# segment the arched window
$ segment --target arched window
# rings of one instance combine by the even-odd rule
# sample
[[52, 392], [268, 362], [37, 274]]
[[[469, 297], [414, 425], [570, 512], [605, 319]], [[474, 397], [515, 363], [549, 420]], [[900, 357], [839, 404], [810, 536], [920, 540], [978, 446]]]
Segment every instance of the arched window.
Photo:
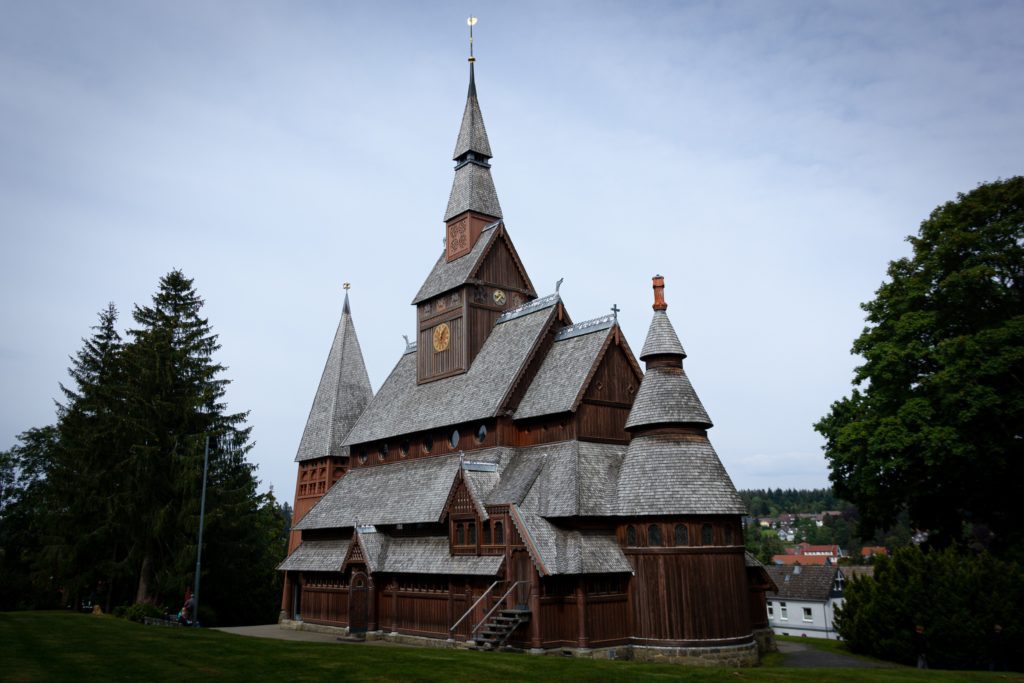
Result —
[[423, 453], [428, 454], [430, 453], [433, 447], [433, 441], [432, 436], [428, 435], [423, 438], [422, 449]]
[[503, 521], [496, 521], [494, 524], [494, 543], [497, 545], [503, 545], [505, 541], [504, 542], [504, 538]]
[[651, 524], [648, 528], [648, 546], [662, 546], [661, 530], [659, 525]]
[[477, 541], [477, 533], [476, 526], [475, 522], [468, 522], [468, 545], [476, 545]]
[[450, 438], [450, 444], [452, 448], [456, 448], [458, 444], [460, 439], [460, 435], [458, 429], [452, 431]]
[[702, 525], [701, 534], [701, 541], [702, 545], [713, 545], [713, 529], [711, 523], [706, 523]]
[[388, 443], [383, 443], [380, 448], [378, 457], [382, 462], [387, 457], [389, 450]]
[[481, 424], [478, 429], [476, 433], [476, 439], [477, 443], [482, 443], [486, 439], [487, 433], [487, 429], [485, 425]]
[[465, 543], [464, 529], [463, 524], [459, 523], [456, 526], [456, 534], [455, 545], [464, 545]]
[[629, 525], [626, 530], [626, 538], [627, 546], [637, 546], [637, 536], [635, 526]]
[[689, 544], [688, 533], [688, 527], [684, 524], [676, 524], [674, 532], [674, 540], [676, 546], [685, 546]]
[[400, 457], [404, 458], [407, 456], [410, 448], [410, 444], [408, 440], [406, 440], [401, 443], [400, 448]]
[[492, 526], [490, 522], [484, 522], [482, 525], [482, 531], [483, 539], [482, 541], [484, 545], [491, 545], [491, 536]]

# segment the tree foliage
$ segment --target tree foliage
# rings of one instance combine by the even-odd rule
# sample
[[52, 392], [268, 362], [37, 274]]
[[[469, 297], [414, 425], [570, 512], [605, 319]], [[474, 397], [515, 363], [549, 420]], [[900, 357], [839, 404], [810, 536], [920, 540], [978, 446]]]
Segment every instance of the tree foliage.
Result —
[[[258, 494], [254, 466], [245, 459], [250, 446], [246, 414], [226, 411], [224, 368], [213, 359], [220, 345], [207, 320], [200, 315], [203, 303], [190, 280], [176, 270], [162, 278], [150, 306], [135, 306], [128, 344], [116, 332], [117, 310], [111, 305], [102, 312], [94, 333], [72, 359], [70, 387], [61, 387], [65, 400], [59, 407], [56, 427], [30, 431], [0, 464], [4, 488], [2, 516], [5, 531], [12, 520], [8, 508], [27, 514], [13, 526], [21, 531], [19, 557], [28, 558], [35, 585], [54, 584], [62, 590], [67, 605], [86, 598], [106, 606], [148, 601], [177, 609], [195, 575], [204, 453], [210, 443], [200, 605], [209, 619], [225, 624], [272, 620], [276, 615], [279, 580], [274, 569], [286, 549], [280, 533], [282, 512], [271, 494]], [[36, 477], [8, 504], [8, 460], [21, 471], [33, 466]]]
[[[998, 560], [988, 554], [966, 554], [953, 548], [924, 552], [915, 546], [897, 550], [892, 557], [879, 557], [876, 562], [873, 577], [859, 577], [845, 584], [843, 605], [836, 612], [836, 628], [852, 651], [907, 664], [916, 662], [912, 636], [916, 626], [923, 625], [927, 639], [927, 657], [931, 665], [943, 668], [987, 668], [992, 663], [1008, 665], [1018, 670], [1024, 662], [1018, 658], [1024, 650], [1024, 620], [1020, 607], [1024, 602], [1024, 571], [1015, 563]], [[999, 635], [994, 634], [996, 624], [1003, 628]]]
[[852, 347], [865, 361], [855, 371], [853, 394], [836, 402], [815, 427], [823, 436], [836, 494], [858, 506], [865, 532], [891, 524], [905, 508], [916, 527], [933, 531], [932, 540], [941, 545], [962, 539], [965, 526], [984, 538], [990, 531], [996, 547], [1005, 548], [1019, 542], [1020, 532], [1014, 518], [1024, 463], [1021, 446], [1024, 419], [1024, 176], [983, 185], [936, 209], [910, 240], [914, 255], [889, 263], [888, 279], [864, 307], [868, 324]]

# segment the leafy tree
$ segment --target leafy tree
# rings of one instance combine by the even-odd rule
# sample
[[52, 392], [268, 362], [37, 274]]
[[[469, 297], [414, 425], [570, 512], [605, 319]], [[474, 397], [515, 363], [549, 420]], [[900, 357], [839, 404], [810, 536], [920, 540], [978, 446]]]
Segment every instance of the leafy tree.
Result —
[[1024, 420], [1024, 176], [982, 185], [933, 211], [916, 236], [909, 237], [914, 255], [893, 261], [875, 299], [863, 305], [869, 324], [852, 346], [865, 362], [856, 369], [853, 394], [834, 403], [829, 413], [814, 426], [826, 438], [825, 451], [836, 493], [859, 507], [864, 534], [890, 525], [905, 508], [915, 526], [933, 531], [932, 540], [940, 545], [961, 540], [965, 523], [979, 532], [991, 531], [996, 547], [1007, 548], [1020, 540], [1020, 530], [1014, 520], [1024, 461], [1021, 445]]

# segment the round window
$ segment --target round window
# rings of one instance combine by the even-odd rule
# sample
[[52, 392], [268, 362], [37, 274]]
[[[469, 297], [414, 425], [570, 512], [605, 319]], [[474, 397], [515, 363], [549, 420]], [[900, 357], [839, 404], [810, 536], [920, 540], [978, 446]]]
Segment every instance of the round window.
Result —
[[457, 429], [452, 432], [450, 439], [450, 444], [452, 448], [456, 448], [458, 444], [460, 439], [460, 435]]
[[477, 443], [482, 443], [486, 439], [487, 433], [487, 429], [485, 425], [481, 424], [478, 429], [476, 433], [476, 439]]

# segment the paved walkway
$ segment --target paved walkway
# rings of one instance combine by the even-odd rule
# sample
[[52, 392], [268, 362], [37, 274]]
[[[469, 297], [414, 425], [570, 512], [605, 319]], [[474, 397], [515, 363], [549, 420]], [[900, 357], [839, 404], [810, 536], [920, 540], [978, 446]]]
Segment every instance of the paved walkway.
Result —
[[[211, 629], [242, 636], [291, 641], [329, 643], [340, 643], [338, 635], [304, 630], [295, 630], [282, 628], [276, 624], [265, 625], [215, 628]], [[383, 646], [400, 646], [402, 645], [382, 640], [365, 640], [360, 644]]]
[[893, 665], [869, 661], [847, 655], [819, 650], [808, 644], [780, 641], [776, 642], [780, 653], [784, 654], [783, 666], [798, 668], [891, 668]]

